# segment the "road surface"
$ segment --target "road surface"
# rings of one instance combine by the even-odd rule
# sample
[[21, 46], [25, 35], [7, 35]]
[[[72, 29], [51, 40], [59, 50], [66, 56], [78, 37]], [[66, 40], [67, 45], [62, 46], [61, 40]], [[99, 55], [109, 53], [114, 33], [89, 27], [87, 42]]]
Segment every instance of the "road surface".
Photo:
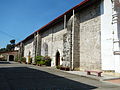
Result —
[[11, 62], [0, 62], [0, 90], [120, 90], [120, 86], [115, 85], [108, 83], [95, 80], [89, 78], [81, 77], [77, 75], [73, 75], [56, 69], [48, 67], [41, 67], [30, 65], [22, 64]]

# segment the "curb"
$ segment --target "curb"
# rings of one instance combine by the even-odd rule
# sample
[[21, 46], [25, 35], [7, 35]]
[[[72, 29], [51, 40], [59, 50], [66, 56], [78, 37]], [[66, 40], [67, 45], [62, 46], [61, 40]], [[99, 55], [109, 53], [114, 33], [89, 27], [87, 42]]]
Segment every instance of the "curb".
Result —
[[94, 77], [86, 75], [83, 75], [71, 73], [64, 71], [62, 71], [69, 74], [76, 75], [78, 76], [87, 78], [99, 81], [102, 81], [104, 79], [100, 79], [99, 77], [94, 78]]
[[114, 77], [108, 78], [104, 78], [104, 75], [100, 77], [96, 76], [89, 75], [85, 74], [87, 75], [83, 75], [72, 73], [64, 71], [62, 71], [70, 74], [77, 75], [83, 77], [92, 79], [100, 81], [104, 81], [111, 80], [120, 79], [120, 77]]
[[104, 79], [103, 80], [103, 81], [112, 80], [120, 79], [120, 77], [116, 77], [116, 78]]

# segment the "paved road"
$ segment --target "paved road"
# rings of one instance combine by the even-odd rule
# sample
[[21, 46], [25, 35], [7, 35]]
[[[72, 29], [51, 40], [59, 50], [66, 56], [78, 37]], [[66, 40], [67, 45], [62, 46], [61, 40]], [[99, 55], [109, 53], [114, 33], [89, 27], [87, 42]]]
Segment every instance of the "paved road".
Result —
[[82, 77], [79, 76], [66, 73], [67, 72], [60, 71], [56, 69], [48, 67], [41, 67], [30, 65], [21, 64], [15, 63], [11, 62], [13, 63], [0, 62], [0, 90], [120, 90], [120, 86], [113, 85], [109, 83], [97, 81], [98, 80], [93, 80], [88, 78]]

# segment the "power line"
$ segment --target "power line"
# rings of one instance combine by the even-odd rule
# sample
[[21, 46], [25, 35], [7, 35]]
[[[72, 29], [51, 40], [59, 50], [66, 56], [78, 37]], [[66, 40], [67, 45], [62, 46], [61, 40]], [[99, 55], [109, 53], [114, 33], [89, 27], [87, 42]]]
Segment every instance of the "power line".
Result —
[[18, 40], [19, 40], [19, 39], [12, 35], [6, 32], [0, 30], [0, 34], [1, 33], [9, 37], [14, 38]]

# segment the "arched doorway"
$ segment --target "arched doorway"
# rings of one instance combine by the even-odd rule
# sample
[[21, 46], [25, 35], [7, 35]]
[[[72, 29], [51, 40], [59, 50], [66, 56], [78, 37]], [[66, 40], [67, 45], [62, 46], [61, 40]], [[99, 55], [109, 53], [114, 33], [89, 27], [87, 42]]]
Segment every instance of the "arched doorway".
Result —
[[57, 51], [56, 56], [56, 66], [60, 65], [60, 55], [59, 51]]
[[9, 55], [9, 61], [14, 61], [14, 56], [13, 55]]

